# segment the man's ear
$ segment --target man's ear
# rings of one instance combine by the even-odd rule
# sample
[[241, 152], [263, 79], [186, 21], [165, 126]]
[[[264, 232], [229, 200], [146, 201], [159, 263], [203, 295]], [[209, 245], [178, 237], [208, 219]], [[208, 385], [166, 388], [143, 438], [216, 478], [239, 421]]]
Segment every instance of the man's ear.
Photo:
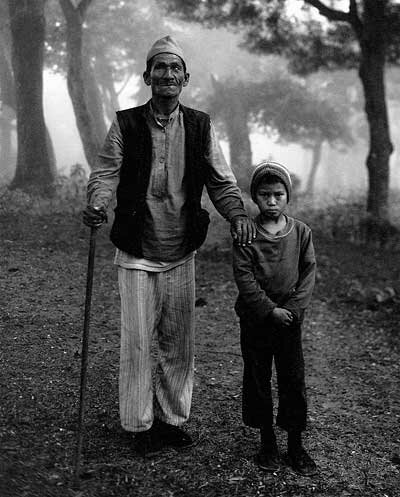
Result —
[[183, 85], [184, 87], [188, 85], [190, 77], [190, 74], [189, 73], [185, 73], [184, 82], [183, 80]]
[[145, 83], [147, 86], [151, 86], [151, 80], [149, 72], [145, 71], [143, 74], [143, 79]]

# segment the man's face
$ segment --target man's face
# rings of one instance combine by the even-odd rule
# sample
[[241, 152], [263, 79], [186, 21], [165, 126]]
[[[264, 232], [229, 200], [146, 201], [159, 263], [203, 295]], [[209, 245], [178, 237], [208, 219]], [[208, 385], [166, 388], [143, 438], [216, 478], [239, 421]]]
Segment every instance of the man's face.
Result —
[[157, 54], [153, 59], [150, 72], [146, 71], [143, 75], [146, 85], [151, 86], [153, 96], [172, 98], [179, 96], [183, 87], [187, 85], [189, 81], [189, 74], [185, 72], [183, 63], [180, 57], [176, 55], [168, 53]]

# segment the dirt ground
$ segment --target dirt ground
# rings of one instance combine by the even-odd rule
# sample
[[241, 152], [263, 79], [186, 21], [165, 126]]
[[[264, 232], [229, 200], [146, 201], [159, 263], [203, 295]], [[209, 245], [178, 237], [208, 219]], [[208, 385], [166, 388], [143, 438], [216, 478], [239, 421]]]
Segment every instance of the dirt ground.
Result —
[[[197, 256], [197, 311], [196, 371], [192, 413], [186, 429], [199, 439], [195, 448], [181, 452], [167, 450], [151, 460], [144, 460], [133, 453], [131, 439], [120, 429], [118, 415], [119, 304], [115, 270], [112, 264], [113, 248], [107, 238], [108, 229], [100, 231], [98, 238], [92, 311], [88, 389], [81, 487], [77, 490], [71, 489], [79, 391], [80, 357], [89, 230], [81, 225], [79, 216], [30, 217], [3, 215], [0, 219], [1, 280], [0, 471], [0, 497], [65, 497], [160, 496], [164, 497], [269, 496], [400, 497], [400, 368], [399, 301], [395, 295], [385, 300], [377, 296], [387, 286], [399, 294], [400, 254], [327, 240], [316, 233], [315, 240], [319, 269], [315, 297], [304, 326], [304, 339], [309, 405], [309, 427], [305, 442], [319, 465], [319, 474], [312, 478], [299, 477], [287, 468], [276, 474], [265, 474], [255, 466], [253, 459], [258, 443], [256, 430], [245, 428], [241, 421], [241, 364], [238, 323], [232, 307], [237, 292], [233, 283], [228, 250], [203, 250]], [[285, 452], [285, 435], [278, 430], [279, 447]]]

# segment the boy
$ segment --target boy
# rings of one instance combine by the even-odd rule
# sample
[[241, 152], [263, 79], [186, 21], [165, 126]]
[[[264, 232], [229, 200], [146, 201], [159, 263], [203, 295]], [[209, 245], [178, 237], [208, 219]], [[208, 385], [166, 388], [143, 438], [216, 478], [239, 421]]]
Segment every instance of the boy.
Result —
[[260, 429], [261, 448], [257, 456], [257, 463], [263, 470], [274, 471], [279, 469], [279, 456], [273, 426], [273, 409], [271, 389], [272, 360], [274, 359], [278, 382], [279, 402], [276, 424], [288, 432], [288, 462], [295, 471], [303, 475], [311, 476], [316, 473], [316, 464], [303, 448], [301, 435], [306, 426], [307, 407], [306, 403], [303, 356], [301, 338], [301, 325], [305, 310], [310, 302], [315, 280], [316, 263], [310, 228], [303, 223], [286, 215], [285, 211], [292, 192], [292, 184], [289, 172], [283, 165], [272, 161], [264, 161], [256, 167], [252, 176], [250, 189], [252, 199], [258, 206], [259, 214], [256, 218], [257, 236], [252, 245], [246, 246], [235, 245], [233, 253], [234, 276], [240, 294], [234, 307], [240, 319], [242, 353], [244, 364], [243, 389], [243, 421], [248, 426]]

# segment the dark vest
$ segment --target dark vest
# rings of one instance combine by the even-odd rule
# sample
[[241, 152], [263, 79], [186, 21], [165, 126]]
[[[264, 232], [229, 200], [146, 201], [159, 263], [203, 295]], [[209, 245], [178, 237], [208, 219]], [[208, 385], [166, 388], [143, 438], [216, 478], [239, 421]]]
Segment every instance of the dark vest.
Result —
[[[115, 211], [115, 218], [110, 235], [111, 240], [115, 246], [124, 251], [137, 257], [143, 257], [142, 248], [142, 240], [146, 209], [145, 200], [150, 178], [152, 155], [151, 133], [147, 124], [145, 116], [149, 103], [145, 105], [117, 112], [117, 116], [123, 139], [123, 158], [120, 173], [120, 180], [116, 191], [117, 203]], [[186, 244], [189, 251], [195, 250], [204, 242], [209, 222], [208, 212], [201, 208], [201, 197], [209, 165], [205, 161], [205, 149], [210, 131], [210, 119], [208, 115], [202, 112], [179, 105], [183, 115], [185, 134], [185, 180], [188, 189], [186, 202], [184, 207], [189, 213], [186, 231]]]

